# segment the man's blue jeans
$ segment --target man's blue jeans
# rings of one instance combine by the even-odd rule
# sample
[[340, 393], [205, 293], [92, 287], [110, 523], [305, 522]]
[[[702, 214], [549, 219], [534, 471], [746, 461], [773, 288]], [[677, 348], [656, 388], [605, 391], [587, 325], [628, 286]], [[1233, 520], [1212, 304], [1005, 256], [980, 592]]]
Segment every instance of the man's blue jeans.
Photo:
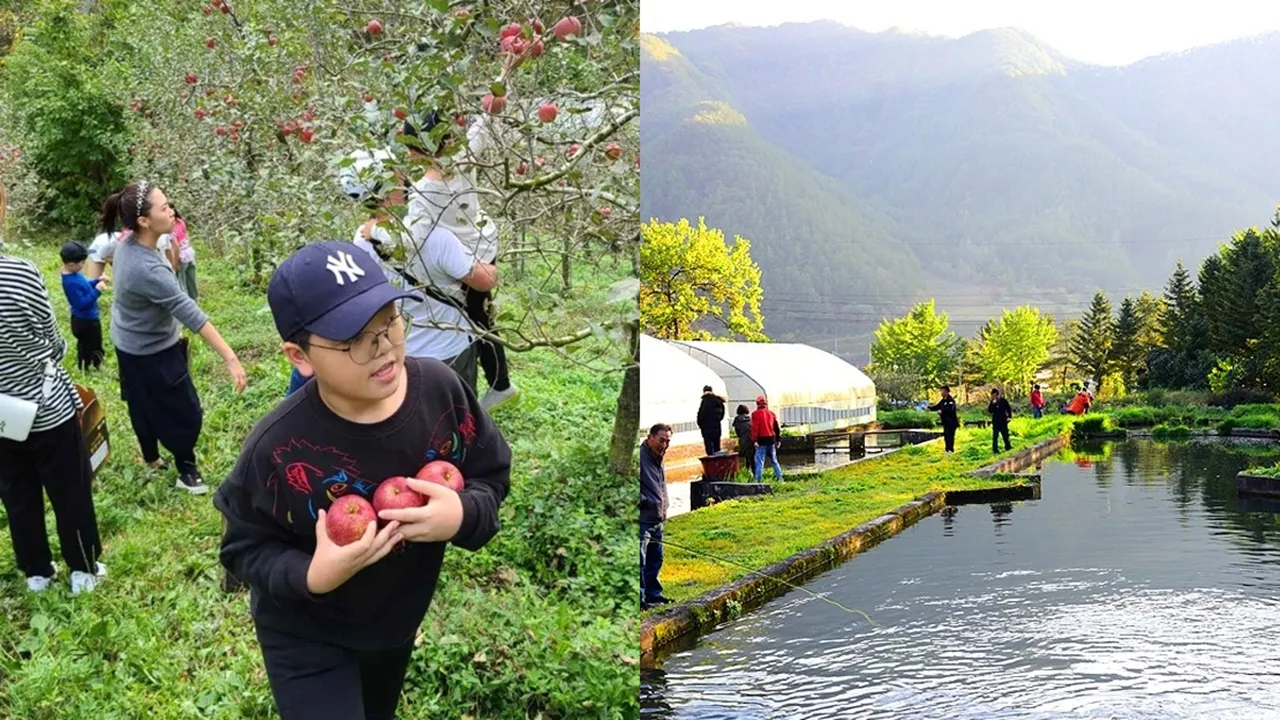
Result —
[[783, 475], [782, 470], [779, 462], [777, 458], [776, 447], [776, 443], [771, 444], [763, 444], [757, 445], [754, 464], [754, 478], [756, 482], [762, 482], [764, 463], [766, 455], [770, 458], [775, 475], [776, 480], [783, 480]]
[[644, 603], [653, 602], [662, 596], [662, 587], [658, 578], [664, 557], [663, 544], [663, 528], [662, 523], [650, 523], [640, 522], [641, 594], [641, 598]]

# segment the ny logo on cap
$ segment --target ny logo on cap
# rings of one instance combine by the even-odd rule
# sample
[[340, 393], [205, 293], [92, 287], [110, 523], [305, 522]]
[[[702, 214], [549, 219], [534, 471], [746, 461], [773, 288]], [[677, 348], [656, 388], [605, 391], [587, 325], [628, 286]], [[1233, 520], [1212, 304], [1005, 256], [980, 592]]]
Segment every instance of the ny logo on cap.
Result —
[[[355, 282], [356, 278], [364, 276], [365, 272], [354, 260], [351, 255], [344, 251], [338, 251], [336, 259], [332, 254], [327, 257], [326, 269], [332, 272], [338, 285], [343, 285], [347, 282]], [[341, 275], [346, 275], [345, 281]]]

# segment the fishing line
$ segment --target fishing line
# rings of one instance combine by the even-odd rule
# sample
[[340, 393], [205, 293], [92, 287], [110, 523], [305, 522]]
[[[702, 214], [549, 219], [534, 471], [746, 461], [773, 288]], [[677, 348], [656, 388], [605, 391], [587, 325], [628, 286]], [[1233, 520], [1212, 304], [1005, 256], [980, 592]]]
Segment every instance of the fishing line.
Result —
[[813, 597], [836, 607], [850, 614], [859, 614], [873, 626], [877, 625], [868, 614], [860, 610], [849, 608], [837, 602], [803, 587], [753, 569], [749, 567], [723, 557], [719, 557], [713, 554], [691, 549], [669, 541], [664, 538], [661, 544], [697, 555], [701, 555], [710, 559], [746, 570], [750, 573], [761, 576], [780, 583], [792, 588], [806, 593]]

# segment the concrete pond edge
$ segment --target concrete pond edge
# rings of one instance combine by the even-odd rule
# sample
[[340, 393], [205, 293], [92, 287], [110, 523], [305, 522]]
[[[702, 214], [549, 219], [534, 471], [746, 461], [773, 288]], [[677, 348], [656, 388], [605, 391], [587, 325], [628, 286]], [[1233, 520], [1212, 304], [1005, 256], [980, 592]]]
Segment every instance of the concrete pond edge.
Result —
[[[653, 668], [658, 660], [713, 629], [721, 623], [756, 608], [790, 589], [892, 536], [946, 506], [949, 497], [960, 502], [996, 502], [1039, 498], [1039, 484], [1033, 482], [1012, 485], [1007, 488], [979, 491], [982, 495], [965, 497], [970, 491], [931, 492], [813, 547], [770, 565], [732, 583], [712, 590], [644, 620], [641, 625], [641, 666]], [[1014, 473], [1054, 455], [1069, 443], [1069, 437], [1062, 434], [969, 473], [984, 478], [1000, 472]]]

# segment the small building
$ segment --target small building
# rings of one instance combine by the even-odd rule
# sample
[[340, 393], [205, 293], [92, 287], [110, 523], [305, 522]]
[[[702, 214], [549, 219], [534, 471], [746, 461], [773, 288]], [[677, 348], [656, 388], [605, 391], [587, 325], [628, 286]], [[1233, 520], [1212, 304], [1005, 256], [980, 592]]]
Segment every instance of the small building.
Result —
[[[731, 416], [740, 403], [754, 411], [756, 396], [764, 395], [783, 426], [800, 434], [832, 430], [872, 423], [876, 418], [876, 395], [874, 382], [855, 366], [830, 353], [804, 344], [686, 341], [672, 341], [668, 343], [712, 371], [724, 384], [729, 402], [727, 414]], [[651, 388], [642, 380], [642, 400], [647, 398]]]

